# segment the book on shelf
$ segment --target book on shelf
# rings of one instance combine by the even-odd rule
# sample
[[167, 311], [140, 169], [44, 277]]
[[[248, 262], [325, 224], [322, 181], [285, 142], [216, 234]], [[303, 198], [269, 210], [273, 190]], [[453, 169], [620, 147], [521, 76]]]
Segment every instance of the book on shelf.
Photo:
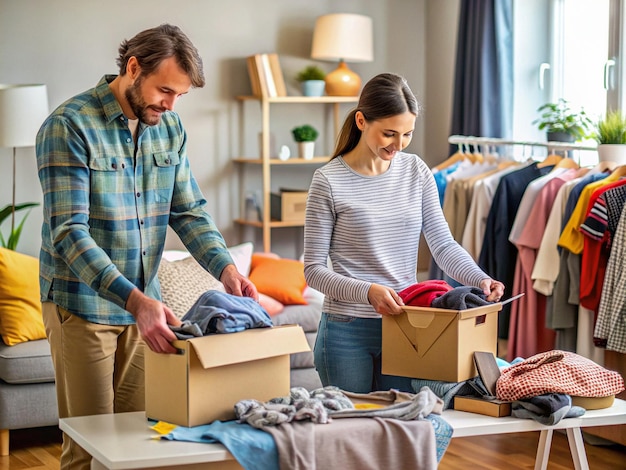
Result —
[[253, 95], [259, 97], [268, 97], [287, 96], [285, 83], [277, 54], [272, 53], [270, 54], [256, 54], [247, 58], [247, 66], [251, 84]]
[[277, 93], [277, 96], [287, 96], [286, 87], [285, 83], [284, 78], [280, 64], [278, 54], [272, 53], [273, 54], [268, 54], [269, 62]]
[[260, 82], [260, 80], [256, 66], [255, 57], [251, 56], [246, 58], [248, 72], [252, 90], [252, 94], [257, 97], [262, 97], [262, 92]]

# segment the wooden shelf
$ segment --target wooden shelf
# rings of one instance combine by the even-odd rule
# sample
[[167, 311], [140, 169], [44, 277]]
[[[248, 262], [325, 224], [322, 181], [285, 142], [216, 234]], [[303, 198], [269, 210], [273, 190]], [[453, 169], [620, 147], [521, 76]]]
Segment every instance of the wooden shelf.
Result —
[[[325, 163], [330, 160], [330, 156], [319, 156], [312, 159], [305, 159], [296, 157], [292, 157], [284, 161], [277, 158], [270, 158], [268, 162], [271, 165], [304, 165], [313, 164], [317, 165]], [[265, 159], [259, 158], [236, 157], [232, 160], [237, 163], [252, 164], [263, 164]]]
[[[292, 227], [300, 227], [304, 226], [304, 222], [294, 222], [284, 221], [272, 220], [268, 223], [271, 228]], [[263, 228], [263, 222], [259, 221], [252, 221], [241, 219], [236, 219], [235, 222], [241, 225], [254, 226], [254, 227]]]
[[323, 103], [345, 103], [358, 102], [359, 97], [331, 96], [312, 97], [302, 96], [294, 96], [272, 97], [263, 98], [254, 96], [241, 95], [236, 97], [237, 100], [244, 101], [250, 100], [263, 101], [270, 103], [300, 103], [304, 104]]
[[[304, 222], [287, 222], [272, 220], [270, 216], [271, 170], [279, 166], [308, 165], [323, 165], [330, 160], [330, 156], [317, 156], [311, 159], [305, 159], [297, 157], [292, 157], [284, 161], [277, 158], [270, 158], [270, 105], [281, 104], [321, 105], [330, 107], [332, 111], [333, 132], [336, 138], [340, 130], [340, 106], [344, 104], [357, 103], [360, 97], [328, 96], [317, 97], [295, 96], [269, 97], [245, 96], [237, 96], [243, 114], [246, 102], [258, 102], [261, 108], [261, 157], [247, 157], [241, 156], [232, 158], [234, 163], [243, 164], [260, 165], [262, 172], [262, 198], [260, 202], [263, 209], [263, 221], [253, 221], [242, 219], [235, 219], [236, 223], [242, 226], [250, 226], [262, 229], [263, 245], [263, 251], [271, 251], [271, 230], [275, 228], [290, 227], [302, 227]], [[241, 166], [238, 171], [243, 172]]]

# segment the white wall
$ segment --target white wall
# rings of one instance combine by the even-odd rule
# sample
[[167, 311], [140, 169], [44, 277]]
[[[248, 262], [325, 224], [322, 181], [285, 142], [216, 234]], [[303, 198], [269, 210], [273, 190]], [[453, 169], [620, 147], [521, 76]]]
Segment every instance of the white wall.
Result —
[[444, 160], [449, 156], [449, 149], [448, 138], [450, 134], [453, 103], [454, 73], [456, 58], [456, 48], [458, 20], [460, 7], [460, 0], [427, 1], [426, 14], [426, 33], [425, 40], [427, 45], [425, 63], [426, 74], [425, 79], [425, 88], [427, 92], [423, 101], [423, 112], [425, 124], [425, 145], [422, 157], [431, 167]]
[[[386, 2], [375, 0], [230, 0], [226, 2], [214, 0], [146, 0], [101, 2], [64, 0], [0, 0], [0, 83], [47, 83], [51, 110], [69, 97], [95, 85], [103, 74], [117, 72], [115, 62], [120, 41], [144, 29], [166, 22], [179, 25], [197, 46], [203, 57], [207, 84], [180, 100], [177, 107], [189, 134], [189, 156], [193, 171], [208, 201], [208, 209], [230, 245], [251, 238], [260, 247], [259, 231], [243, 232], [231, 221], [239, 212], [238, 178], [231, 159], [238, 151], [239, 106], [232, 97], [251, 93], [244, 58], [258, 52], [278, 52], [290, 95], [299, 93], [292, 76], [304, 65], [312, 62], [309, 57], [313, 26], [317, 16], [335, 12], [351, 12], [369, 15], [374, 19], [375, 59], [372, 63], [349, 65], [366, 80], [383, 71], [395, 71], [406, 76], [419, 99], [426, 105], [410, 150], [422, 154], [424, 148], [445, 148], [449, 126], [450, 92], [447, 88], [452, 79], [449, 63], [454, 52], [446, 51], [455, 29], [458, 0], [393, 0]], [[18, 149], [17, 202], [42, 201], [33, 148]], [[271, 122], [278, 142], [291, 144], [289, 132], [295, 120], [314, 120], [322, 118], [306, 107], [286, 112]], [[23, 252], [38, 255], [41, 208], [36, 208], [30, 215], [18, 249]], [[0, 207], [11, 202], [11, 149], [0, 149]], [[274, 230], [275, 250], [286, 256], [297, 256], [300, 249], [293, 241], [302, 235], [300, 230]], [[428, 129], [436, 129], [435, 138], [444, 142], [428, 144]], [[449, 30], [435, 34], [434, 21], [441, 22]], [[257, 144], [254, 132], [248, 131], [246, 144]], [[438, 150], [425, 157], [441, 160]], [[334, 64], [321, 62], [321, 66], [329, 72]], [[441, 71], [434, 75], [427, 73], [427, 66]], [[175, 237], [167, 243], [171, 247], [180, 245]], [[434, 38], [436, 53], [428, 52]], [[444, 100], [446, 109], [439, 109], [439, 100]]]

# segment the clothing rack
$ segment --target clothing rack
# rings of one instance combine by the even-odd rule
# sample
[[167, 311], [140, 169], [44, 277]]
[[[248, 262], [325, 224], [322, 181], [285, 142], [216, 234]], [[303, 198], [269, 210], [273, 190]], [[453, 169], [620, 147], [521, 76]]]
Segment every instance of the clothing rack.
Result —
[[503, 146], [517, 146], [540, 147], [545, 147], [551, 150], [561, 150], [565, 151], [570, 150], [574, 150], [597, 151], [597, 147], [573, 143], [550, 141], [529, 141], [511, 140], [500, 138], [492, 138], [472, 136], [456, 135], [451, 135], [448, 139], [450, 144], [490, 145]]

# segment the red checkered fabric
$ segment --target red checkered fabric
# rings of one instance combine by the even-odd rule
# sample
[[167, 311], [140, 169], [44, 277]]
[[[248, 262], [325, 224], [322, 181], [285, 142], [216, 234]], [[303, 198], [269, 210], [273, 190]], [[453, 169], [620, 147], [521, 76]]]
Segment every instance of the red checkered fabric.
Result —
[[604, 397], [616, 395], [624, 390], [624, 380], [618, 372], [611, 371], [584, 357], [567, 351], [554, 350], [535, 355], [519, 363], [504, 369], [496, 384], [496, 394], [498, 399], [512, 401], [533, 397], [549, 393], [560, 393], [573, 396], [588, 397]]

